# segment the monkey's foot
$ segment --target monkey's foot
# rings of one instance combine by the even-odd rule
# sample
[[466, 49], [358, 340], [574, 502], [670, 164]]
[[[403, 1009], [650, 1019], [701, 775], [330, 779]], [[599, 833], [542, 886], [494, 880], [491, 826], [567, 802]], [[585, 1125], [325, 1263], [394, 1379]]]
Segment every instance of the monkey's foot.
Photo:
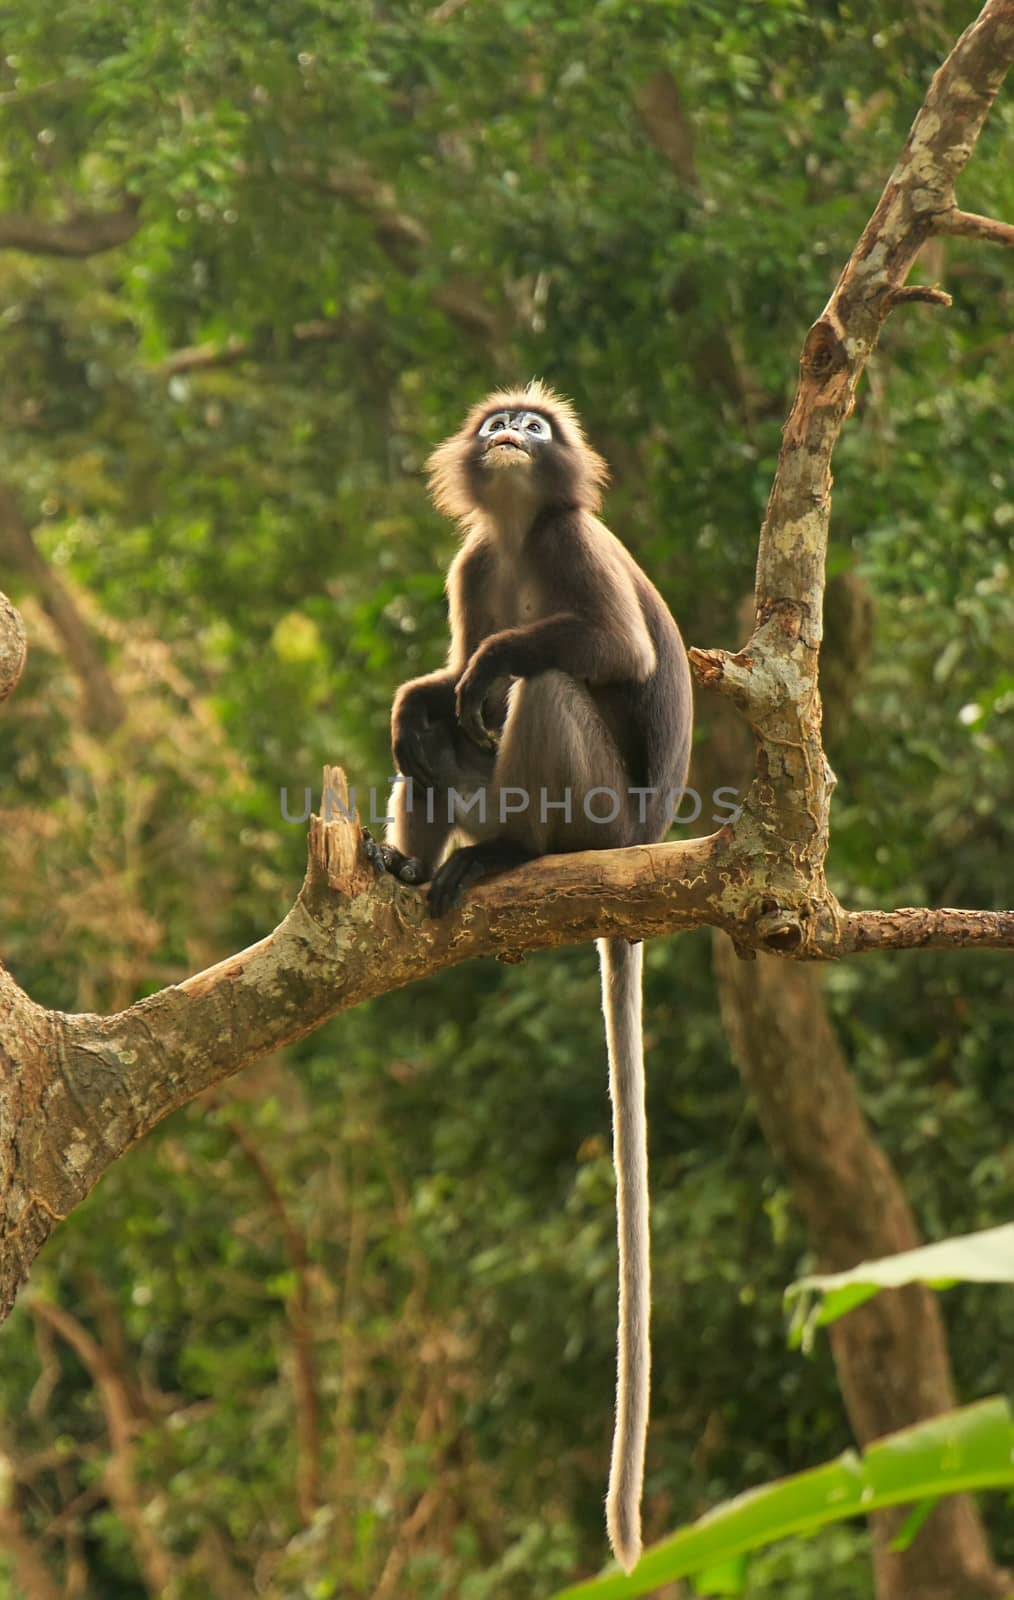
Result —
[[430, 910], [432, 917], [441, 917], [457, 905], [467, 889], [483, 878], [520, 865], [535, 858], [535, 852], [508, 840], [493, 840], [488, 842], [464, 847], [455, 851], [435, 873], [428, 892]]
[[420, 884], [426, 881], [426, 873], [424, 865], [421, 860], [406, 855], [394, 847], [375, 841], [366, 829], [362, 829], [364, 848], [367, 857], [379, 875], [389, 874], [408, 884]]

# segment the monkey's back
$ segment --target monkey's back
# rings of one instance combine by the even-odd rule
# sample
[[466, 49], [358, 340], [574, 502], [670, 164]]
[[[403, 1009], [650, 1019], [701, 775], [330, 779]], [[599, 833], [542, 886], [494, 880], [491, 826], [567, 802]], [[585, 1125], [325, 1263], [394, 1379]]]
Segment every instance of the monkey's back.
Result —
[[629, 680], [590, 688], [591, 694], [617, 742], [631, 777], [631, 787], [655, 792], [646, 796], [642, 824], [639, 807], [633, 809], [631, 843], [655, 843], [666, 835], [687, 778], [691, 748], [693, 709], [690, 669], [681, 633], [663, 598], [622, 545], [630, 564], [641, 609], [655, 650], [655, 668], [644, 681]]

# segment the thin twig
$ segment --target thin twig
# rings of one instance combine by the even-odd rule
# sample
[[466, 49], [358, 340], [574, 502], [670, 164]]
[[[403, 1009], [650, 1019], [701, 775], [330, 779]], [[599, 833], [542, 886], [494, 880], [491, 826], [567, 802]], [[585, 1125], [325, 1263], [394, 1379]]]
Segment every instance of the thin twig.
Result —
[[319, 1407], [314, 1356], [310, 1285], [310, 1259], [305, 1237], [293, 1221], [276, 1179], [249, 1130], [239, 1121], [228, 1119], [225, 1125], [256, 1175], [278, 1222], [292, 1270], [294, 1291], [287, 1303], [292, 1336], [299, 1463], [297, 1478], [297, 1496], [301, 1518], [308, 1525], [320, 1505], [322, 1476]]

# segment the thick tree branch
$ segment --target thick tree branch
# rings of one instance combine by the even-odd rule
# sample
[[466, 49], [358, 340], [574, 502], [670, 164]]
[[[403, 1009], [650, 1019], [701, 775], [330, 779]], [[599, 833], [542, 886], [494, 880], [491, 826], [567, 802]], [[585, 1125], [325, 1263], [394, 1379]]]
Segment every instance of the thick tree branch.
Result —
[[[5, 1311], [54, 1224], [80, 1202], [109, 1165], [174, 1109], [271, 1050], [301, 1038], [344, 1009], [482, 955], [514, 962], [530, 951], [616, 934], [638, 939], [705, 925], [724, 927], [742, 952], [755, 948], [823, 956], [838, 952], [837, 924], [829, 915], [817, 930], [809, 929], [798, 907], [785, 911], [790, 875], [768, 873], [769, 899], [758, 888], [752, 852], [740, 849], [732, 826], [710, 837], [649, 847], [546, 858], [476, 888], [458, 915], [433, 922], [419, 892], [377, 876], [364, 855], [358, 823], [340, 812], [331, 822], [312, 818], [307, 876], [292, 910], [271, 935], [220, 963], [109, 1018], [47, 1011], [33, 1003], [0, 966], [0, 1080], [8, 1083], [8, 1115], [0, 1120], [0, 1308]], [[350, 811], [342, 774], [329, 768], [325, 787]], [[915, 943], [903, 923], [895, 941], [902, 948]], [[879, 948], [893, 942], [885, 927]], [[1014, 917], [1007, 942], [1014, 948]]]
[[127, 197], [119, 210], [111, 212], [81, 213], [56, 221], [16, 213], [0, 214], [0, 249], [16, 249], [36, 255], [72, 258], [82, 258], [108, 251], [130, 240], [140, 229], [140, 202], [133, 197]]
[[817, 676], [831, 495], [831, 459], [841, 428], [853, 408], [857, 384], [891, 308], [905, 298], [906, 279], [918, 253], [943, 218], [956, 216], [954, 189], [1014, 55], [1014, 0], [989, 0], [935, 76], [894, 171], [820, 318], [808, 332], [801, 358], [799, 380], [760, 537], [755, 594], [757, 630], [744, 651], [691, 653], [699, 680], [729, 692], [750, 719], [756, 741], [756, 772], [736, 834], [753, 852], [760, 877], [773, 859], [791, 857], [797, 873], [792, 905], [783, 898], [773, 914], [786, 913], [784, 951], [793, 939], [799, 955], [827, 949], [828, 919], [835, 926], [830, 946], [837, 946], [840, 912], [823, 878], [833, 777], [823, 753]]
[[[818, 969], [763, 957], [750, 965], [737, 960], [727, 940], [716, 938], [714, 952], [723, 1019], [730, 1044], [771, 1149], [786, 1173], [822, 1270], [841, 1270], [863, 1260], [912, 1248], [921, 1240], [900, 1179], [866, 1122], [853, 1078], [825, 1006]], [[939, 1298], [920, 1284], [881, 1296], [833, 1325], [831, 1339], [842, 1393], [858, 1444], [865, 1446], [875, 1438], [952, 1408], [956, 1403]], [[898, 1551], [891, 1546], [908, 1512], [884, 1512], [872, 1519], [877, 1600], [999, 1600], [1010, 1595], [1010, 1576], [993, 1568], [984, 1529], [973, 1501], [961, 1496], [943, 1500], [909, 1549]]]

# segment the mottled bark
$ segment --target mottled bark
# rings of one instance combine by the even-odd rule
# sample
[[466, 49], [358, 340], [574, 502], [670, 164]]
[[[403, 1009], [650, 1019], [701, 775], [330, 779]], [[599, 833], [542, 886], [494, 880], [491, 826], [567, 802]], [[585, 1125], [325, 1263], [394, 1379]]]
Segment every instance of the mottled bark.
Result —
[[4, 594], [0, 593], [0, 702], [6, 699], [13, 691], [20, 679], [26, 659], [27, 643], [25, 631], [20, 615]]
[[[815, 1254], [829, 1270], [839, 1270], [921, 1244], [900, 1178], [862, 1113], [856, 1088], [827, 1010], [820, 967], [762, 957], [754, 961], [739, 960], [725, 935], [714, 933], [714, 964], [722, 1015], [732, 1050], [771, 1150], [785, 1171]], [[846, 1409], [860, 1444], [950, 1408], [957, 1402], [937, 1297], [920, 1287], [896, 1297], [888, 1292], [830, 1328], [830, 1339]], [[1007, 1593], [1006, 1575], [996, 1571], [975, 1501], [966, 1497], [941, 1502], [907, 1551], [893, 1553], [889, 1546], [905, 1516], [901, 1511], [871, 1517], [875, 1590], [879, 1599], [980, 1600]], [[840, 575], [827, 586], [827, 624], [821, 660], [825, 721], [832, 742], [845, 730], [873, 643], [873, 604], [865, 585], [850, 575]], [[720, 709], [705, 758], [710, 757], [709, 783], [731, 783], [748, 764], [742, 723]]]
[[36, 546], [31, 529], [10, 490], [0, 483], [0, 554], [28, 578], [59, 635], [69, 663], [81, 687], [88, 725], [96, 732], [109, 735], [122, 722], [125, 712], [120, 696], [70, 590]]

